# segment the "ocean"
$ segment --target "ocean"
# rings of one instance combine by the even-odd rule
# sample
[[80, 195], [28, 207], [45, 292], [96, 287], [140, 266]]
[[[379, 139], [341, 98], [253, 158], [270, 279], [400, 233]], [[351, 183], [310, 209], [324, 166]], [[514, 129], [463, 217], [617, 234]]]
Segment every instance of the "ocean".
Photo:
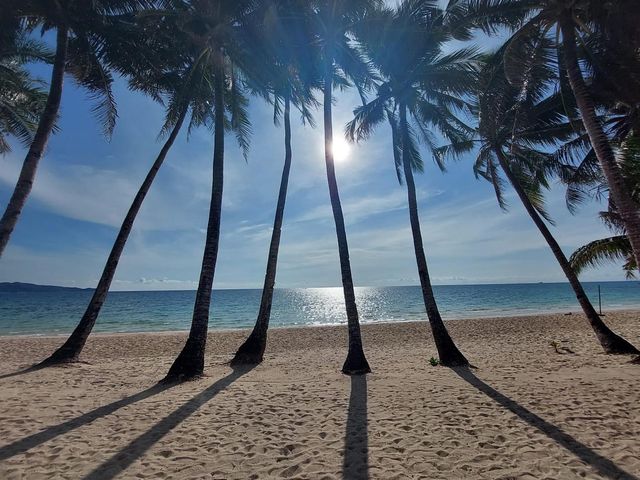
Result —
[[[540, 283], [536, 284], [449, 285], [435, 286], [435, 295], [444, 320], [470, 318], [529, 315], [538, 313], [577, 312], [580, 308], [568, 283]], [[110, 293], [95, 327], [94, 332], [148, 332], [189, 330], [195, 291], [136, 291]], [[62, 290], [54, 292], [40, 292], [0, 293], [0, 335], [61, 335], [70, 333], [80, 318], [91, 295], [91, 290]], [[277, 327], [329, 325], [346, 323], [342, 290], [335, 288], [275, 289], [270, 326]], [[420, 289], [416, 286], [355, 288], [361, 323], [427, 320]], [[261, 291], [257, 289], [217, 290], [213, 292], [210, 325], [210, 329], [252, 328], [259, 307]], [[598, 309], [598, 284], [601, 288], [603, 311], [640, 307], [640, 281], [583, 283], [596, 309]]]

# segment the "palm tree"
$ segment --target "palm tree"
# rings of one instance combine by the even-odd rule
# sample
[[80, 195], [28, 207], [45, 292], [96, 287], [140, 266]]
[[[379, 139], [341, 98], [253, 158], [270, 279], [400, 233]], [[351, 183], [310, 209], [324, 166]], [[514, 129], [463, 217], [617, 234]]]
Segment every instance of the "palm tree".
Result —
[[347, 126], [347, 137], [353, 141], [366, 139], [378, 124], [386, 120], [391, 127], [393, 151], [399, 181], [406, 180], [410, 221], [419, 276], [426, 310], [441, 363], [447, 366], [468, 366], [468, 361], [457, 347], [446, 329], [436, 302], [430, 278], [423, 243], [413, 171], [423, 171], [423, 165], [417, 143], [416, 128], [428, 146], [433, 146], [433, 136], [429, 128], [434, 128], [455, 144], [464, 144], [469, 129], [454, 114], [465, 109], [465, 102], [459, 98], [469, 91], [475, 79], [477, 61], [475, 51], [468, 49], [442, 54], [442, 46], [450, 37], [444, 28], [442, 14], [435, 1], [405, 0], [395, 10], [385, 9], [370, 15], [358, 31], [358, 37], [366, 54], [380, 74], [382, 81], [377, 87], [377, 97], [354, 111], [355, 117]]
[[1, 34], [0, 43], [0, 154], [8, 153], [11, 149], [7, 137], [15, 137], [23, 144], [27, 146], [32, 142], [34, 133], [37, 128], [38, 120], [44, 108], [47, 96], [40, 83], [32, 78], [24, 67], [25, 62], [36, 61], [51, 62], [52, 56], [41, 43], [27, 38], [26, 34], [15, 24], [13, 29], [8, 24]]
[[[242, 21], [249, 11], [252, 1], [227, 2], [222, 0], [193, 0], [183, 15], [178, 15], [177, 22], [185, 32], [208, 68], [202, 69], [203, 79], [213, 87], [214, 144], [212, 190], [204, 252], [190, 331], [186, 343], [165, 377], [164, 382], [184, 381], [198, 377], [204, 372], [204, 360], [212, 289], [219, 243], [223, 185], [224, 139], [225, 125], [232, 127], [245, 154], [248, 143], [249, 124], [246, 115], [246, 101], [241, 93], [240, 79], [234, 62], [243, 63], [237, 36], [244, 27]], [[230, 111], [231, 118], [228, 122], [225, 117], [225, 107]]]
[[[611, 197], [617, 206], [628, 233], [628, 237], [634, 253], [636, 264], [640, 265], [640, 215], [627, 187], [610, 141], [596, 110], [597, 105], [584, 77], [580, 62], [579, 45], [588, 45], [588, 36], [594, 31], [605, 29], [605, 33], [624, 27], [624, 31], [635, 32], [636, 26], [629, 28], [638, 17], [635, 2], [603, 2], [599, 0], [533, 0], [529, 1], [515, 0], [453, 0], [449, 9], [452, 23], [457, 23], [459, 35], [463, 36], [470, 31], [465, 27], [473, 25], [482, 29], [487, 33], [495, 33], [502, 27], [509, 28], [513, 32], [510, 42], [514, 47], [513, 52], [522, 51], [515, 46], [539, 44], [546, 37], [555, 38], [555, 46], [558, 52], [557, 61], [562, 77], [566, 76], [582, 119], [583, 124], [608, 185]], [[519, 71], [518, 65], [523, 59], [506, 51], [505, 63], [511, 72]], [[637, 37], [633, 36], [637, 41], [631, 42], [624, 51], [638, 55]], [[618, 12], [609, 16], [603, 15], [603, 9]], [[606, 22], [610, 20], [620, 22], [621, 18], [624, 22], [623, 26]], [[545, 62], [554, 62], [556, 57], [546, 57]], [[556, 29], [556, 36], [550, 35], [552, 29]], [[627, 5], [626, 12], [620, 5]]]
[[100, 46], [106, 39], [97, 37], [92, 27], [103, 24], [108, 16], [125, 12], [130, 12], [152, 2], [141, 0], [99, 0], [88, 2], [84, 0], [71, 0], [63, 2], [52, 2], [48, 0], [5, 0], [2, 15], [9, 15], [13, 18], [28, 25], [32, 29], [40, 25], [43, 31], [55, 29], [56, 33], [55, 54], [53, 62], [50, 84], [46, 102], [38, 123], [38, 127], [29, 148], [13, 193], [0, 220], [0, 258], [7, 245], [32, 188], [39, 162], [43, 155], [57, 118], [62, 96], [65, 70], [73, 75], [79, 83], [89, 90], [100, 102], [93, 108], [104, 127], [106, 135], [110, 135], [113, 130], [117, 116], [111, 90], [112, 76], [100, 60]]
[[325, 148], [325, 160], [330, 199], [335, 223], [348, 327], [348, 354], [341, 371], [348, 375], [366, 374], [371, 371], [364, 353], [354, 289], [345, 224], [334, 167], [332, 107], [334, 82], [346, 87], [351, 79], [359, 90], [366, 84], [369, 72], [366, 65], [353, 45], [351, 37], [354, 29], [368, 10], [380, 3], [374, 0], [317, 0], [314, 4], [314, 13], [315, 33], [319, 50], [323, 83], [322, 87], [323, 101], [323, 121]]
[[148, 12], [136, 24], [132, 22], [127, 25], [135, 25], [134, 30], [120, 31], [118, 40], [111, 45], [107, 56], [119, 64], [112, 64], [115, 69], [130, 76], [130, 87], [167, 104], [167, 112], [161, 135], [169, 134], [140, 187], [122, 223], [104, 267], [98, 284], [80, 321], [66, 342], [39, 365], [45, 366], [76, 361], [81, 353], [93, 328], [106, 299], [120, 259], [138, 213], [161, 167], [176, 139], [190, 110], [192, 114], [189, 129], [195, 128], [205, 122], [206, 117], [203, 113], [212, 99], [212, 94], [203, 69], [208, 68], [203, 55], [187, 60], [173, 54], [173, 46], [178, 37], [175, 31], [170, 34], [161, 28], [150, 28], [149, 23], [156, 22], [165, 12], [161, 11]]
[[[639, 353], [635, 347], [609, 329], [594, 309], [568, 260], [544, 221], [548, 216], [544, 210], [542, 188], [548, 188], [548, 175], [563, 168], [557, 164], [557, 156], [546, 152], [544, 148], [575, 140], [575, 122], [565, 117], [566, 106], [559, 92], [544, 99], [544, 92], [548, 91], [553, 78], [541, 63], [532, 59], [527, 82], [520, 89], [509, 83], [504, 72], [504, 51], [508, 45], [489, 58], [481, 75], [477, 108], [479, 120], [478, 132], [481, 138], [481, 143], [474, 167], [475, 173], [491, 182], [501, 207], [507, 208], [502, 196], [503, 184], [498, 170], [503, 172], [529, 215], [549, 246], [569, 282], [584, 313], [605, 352], [612, 354], [628, 354]], [[542, 45], [539, 51], [545, 51]]]
[[256, 19], [250, 22], [257, 33], [248, 39], [251, 44], [252, 53], [258, 65], [264, 63], [260, 77], [253, 79], [258, 85], [258, 89], [265, 91], [274, 108], [274, 122], [278, 123], [281, 116], [284, 121], [284, 133], [285, 155], [270, 244], [261, 301], [255, 325], [250, 335], [240, 347], [231, 361], [231, 365], [257, 364], [262, 362], [267, 340], [267, 336], [276, 276], [276, 271], [280, 241], [292, 157], [290, 112], [292, 103], [301, 111], [303, 122], [314, 123], [308, 108], [316, 103], [310, 89], [310, 77], [313, 70], [311, 59], [311, 44], [306, 23], [308, 12], [304, 4], [296, 0], [274, 0], [266, 2], [256, 13]]

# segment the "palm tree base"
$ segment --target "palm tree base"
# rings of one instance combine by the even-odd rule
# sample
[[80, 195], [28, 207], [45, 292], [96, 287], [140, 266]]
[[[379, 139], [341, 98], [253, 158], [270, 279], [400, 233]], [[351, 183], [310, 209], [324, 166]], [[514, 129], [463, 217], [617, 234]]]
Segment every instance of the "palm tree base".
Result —
[[266, 346], [266, 339], [262, 340], [251, 334], [244, 343], [240, 346], [232, 360], [228, 363], [232, 366], [251, 365], [260, 364], [263, 360], [263, 356]]
[[439, 363], [444, 366], [449, 367], [466, 367], [470, 365], [469, 362], [456, 345], [450, 336], [446, 329], [443, 322], [440, 320], [439, 322], [433, 321], [429, 321], [439, 357]]
[[67, 348], [66, 349], [64, 345], [47, 358], [34, 366], [37, 368], [44, 368], [52, 366], [59, 365], [75, 363], [79, 362], [79, 352], [77, 352], [73, 349]]
[[204, 370], [204, 352], [200, 352], [196, 347], [187, 343], [181, 353], [175, 360], [166, 376], [160, 383], [165, 384], [181, 383], [186, 381], [195, 380], [203, 376]]
[[451, 367], [469, 367], [470, 365], [467, 359], [463, 357], [461, 358], [463, 359], [445, 360], [440, 359], [440, 363], [442, 366]]
[[638, 357], [634, 359], [629, 362], [629, 363], [633, 364], [637, 364], [640, 365], [640, 357]]
[[601, 341], [601, 344], [605, 352], [605, 353], [615, 355], [629, 355], [640, 354], [640, 351], [633, 345], [629, 342], [623, 338], [612, 332], [605, 341]]
[[178, 372], [170, 371], [158, 384], [174, 384], [181, 383], [189, 381], [197, 380], [203, 377], [203, 371], [189, 371], [183, 370]]
[[469, 362], [466, 358], [458, 349], [455, 345], [450, 346], [445, 353], [441, 352], [438, 348], [439, 358], [439, 362], [442, 366], [451, 367], [466, 367], [470, 366]]
[[363, 351], [362, 348], [357, 348], [353, 349], [349, 349], [347, 357], [343, 365], [342, 369], [342, 373], [346, 375], [361, 375], [371, 373], [371, 370]]

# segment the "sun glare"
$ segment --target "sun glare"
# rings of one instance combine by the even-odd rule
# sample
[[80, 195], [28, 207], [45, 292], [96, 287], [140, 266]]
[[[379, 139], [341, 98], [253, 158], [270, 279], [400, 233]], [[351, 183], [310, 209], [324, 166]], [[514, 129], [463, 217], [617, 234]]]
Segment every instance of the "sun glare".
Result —
[[333, 139], [332, 146], [332, 150], [335, 162], [343, 162], [348, 160], [351, 150], [351, 145], [344, 138], [338, 137]]

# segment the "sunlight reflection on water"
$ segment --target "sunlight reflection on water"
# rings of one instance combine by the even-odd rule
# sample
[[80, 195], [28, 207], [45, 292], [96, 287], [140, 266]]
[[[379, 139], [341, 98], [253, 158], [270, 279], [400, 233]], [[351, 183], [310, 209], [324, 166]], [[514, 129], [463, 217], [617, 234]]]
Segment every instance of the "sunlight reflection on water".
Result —
[[[578, 306], [568, 284], [517, 284], [513, 285], [467, 285], [435, 287], [435, 295], [445, 320], [464, 318], [530, 314], [541, 312], [578, 311]], [[110, 294], [95, 328], [98, 332], [187, 330], [190, 324], [195, 291], [165, 291], [161, 292], [114, 292]], [[60, 334], [69, 332], [79, 320], [92, 292], [70, 290], [56, 293], [0, 293], [0, 335], [17, 334]], [[273, 327], [312, 325], [345, 324], [346, 320], [342, 288], [277, 289], [274, 295], [271, 322]], [[358, 287], [355, 292], [361, 323], [398, 321], [427, 320], [420, 287]], [[261, 290], [218, 290], [213, 293], [210, 325], [211, 329], [247, 328], [253, 325], [258, 310], [261, 294]], [[638, 282], [602, 282], [603, 309], [640, 307], [640, 290]], [[584, 283], [585, 289], [597, 306], [597, 283]]]

